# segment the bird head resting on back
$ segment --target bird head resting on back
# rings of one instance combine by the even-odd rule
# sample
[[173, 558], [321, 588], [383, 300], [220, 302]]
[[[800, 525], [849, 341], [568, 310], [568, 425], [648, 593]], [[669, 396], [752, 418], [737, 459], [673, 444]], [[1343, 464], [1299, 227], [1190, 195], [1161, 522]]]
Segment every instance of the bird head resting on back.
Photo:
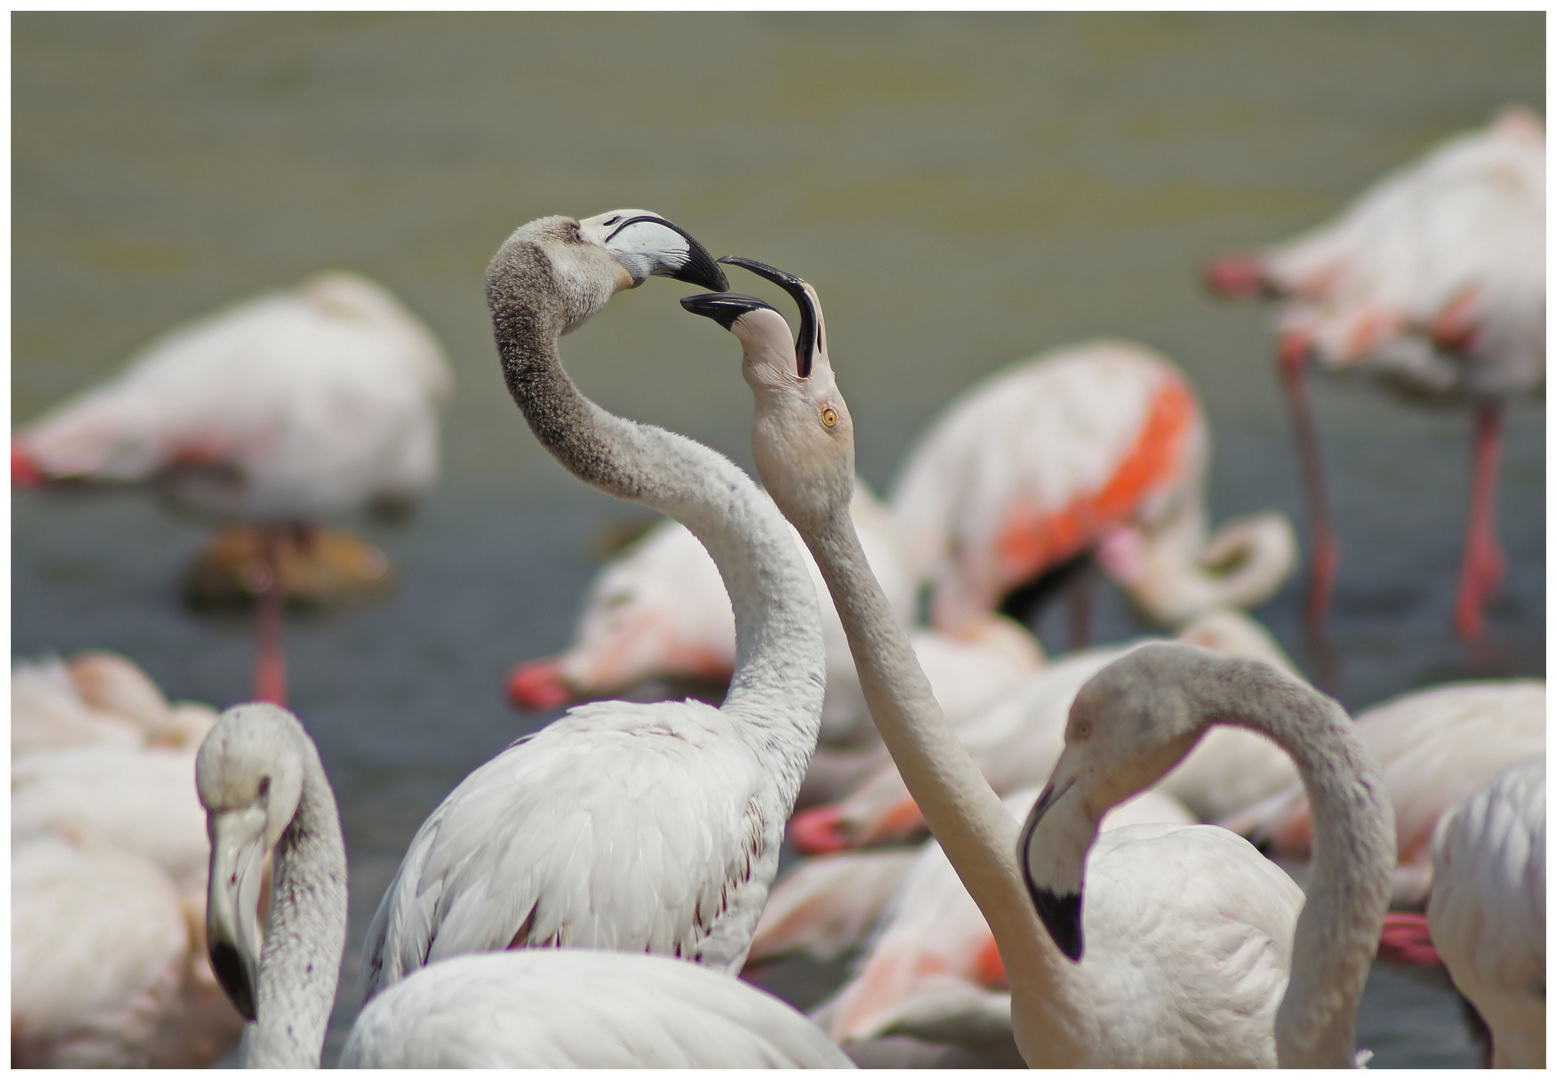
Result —
[[850, 411], [838, 390], [828, 355], [824, 319], [815, 289], [800, 278], [753, 260], [728, 255], [718, 261], [742, 266], [783, 287], [798, 302], [801, 318], [800, 332], [792, 343], [788, 324], [776, 309], [756, 297], [733, 293], [707, 294], [684, 298], [681, 303], [688, 311], [708, 317], [732, 332], [743, 344], [743, 376], [754, 391], [755, 407], [752, 442], [757, 467], [773, 500], [804, 533], [849, 504], [854, 485], [854, 452]]

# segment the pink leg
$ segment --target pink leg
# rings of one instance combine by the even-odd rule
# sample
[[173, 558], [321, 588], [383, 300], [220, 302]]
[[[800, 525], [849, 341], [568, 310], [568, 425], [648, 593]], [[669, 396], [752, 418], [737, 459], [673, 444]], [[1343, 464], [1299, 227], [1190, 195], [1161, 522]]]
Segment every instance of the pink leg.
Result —
[[1307, 612], [1309, 631], [1317, 636], [1322, 635], [1338, 565], [1338, 549], [1330, 520], [1317, 435], [1303, 380], [1303, 369], [1307, 359], [1309, 339], [1301, 333], [1290, 333], [1282, 337], [1279, 350], [1279, 367], [1293, 422], [1309, 513], [1312, 566]]
[[279, 578], [279, 560], [282, 531], [276, 527], [263, 527], [262, 532], [264, 540], [266, 584], [257, 598], [257, 627], [258, 649], [255, 672], [255, 699], [282, 705], [286, 704], [286, 684], [285, 657], [282, 639], [284, 595]]
[[1473, 456], [1472, 491], [1464, 557], [1455, 613], [1455, 625], [1460, 636], [1468, 641], [1479, 638], [1483, 629], [1482, 610], [1486, 597], [1501, 584], [1506, 566], [1506, 560], [1496, 537], [1494, 513], [1503, 410], [1499, 404], [1482, 405], [1476, 411]]

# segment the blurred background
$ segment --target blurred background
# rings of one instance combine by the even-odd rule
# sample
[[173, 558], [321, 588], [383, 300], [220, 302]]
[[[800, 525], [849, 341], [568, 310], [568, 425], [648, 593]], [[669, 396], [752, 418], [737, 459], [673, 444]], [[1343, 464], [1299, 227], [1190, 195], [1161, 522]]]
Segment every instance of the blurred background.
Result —
[[[1301, 486], [1275, 374], [1270, 306], [1215, 301], [1200, 284], [1210, 254], [1272, 242], [1327, 219], [1377, 176], [1513, 101], [1545, 105], [1544, 14], [1105, 15], [999, 14], [13, 14], [12, 19], [12, 425], [22, 424], [71, 392], [104, 379], [158, 333], [219, 306], [334, 266], [382, 280], [447, 346], [457, 378], [441, 483], [406, 525], [355, 523], [394, 560], [400, 585], [388, 601], [289, 620], [291, 702], [316, 738], [340, 797], [352, 862], [352, 928], [337, 1020], [355, 1014], [358, 942], [415, 826], [468, 771], [547, 718], [517, 714], [502, 694], [508, 666], [566, 645], [601, 534], [645, 513], [583, 487], [540, 450], [500, 379], [481, 286], [486, 263], [513, 227], [540, 215], [647, 206], [688, 228], [716, 254], [746, 254], [805, 276], [825, 299], [834, 365], [856, 421], [860, 472], [881, 491], [934, 411], [979, 377], [1040, 350], [1097, 335], [1134, 337], [1173, 356], [1196, 382], [1214, 435], [1213, 517], [1278, 507], [1302, 523]], [[1510, 569], [1479, 646], [1460, 644], [1450, 625], [1469, 479], [1467, 413], [1403, 407], [1364, 379], [1316, 378], [1313, 385], [1343, 557], [1325, 651], [1303, 639], [1300, 573], [1256, 615], [1349, 709], [1443, 679], [1545, 672], [1545, 415], [1537, 402], [1510, 410], [1497, 518]], [[227, 705], [248, 695], [253, 643], [248, 618], [196, 616], [181, 606], [178, 577], [208, 532], [140, 494], [17, 493], [12, 500], [12, 655], [110, 647], [141, 663], [170, 696]], [[750, 399], [729, 337], [675, 303], [690, 287], [651, 280], [562, 345], [570, 372], [603, 406], [701, 439], [749, 468]], [[1472, 1064], [1452, 996], [1403, 980], [1383, 1007], [1371, 989], [1358, 1042], [1380, 1053], [1374, 1064]], [[1096, 602], [1095, 641], [1144, 631], [1108, 585]], [[1040, 626], [1051, 651], [1064, 646], [1063, 606]]]

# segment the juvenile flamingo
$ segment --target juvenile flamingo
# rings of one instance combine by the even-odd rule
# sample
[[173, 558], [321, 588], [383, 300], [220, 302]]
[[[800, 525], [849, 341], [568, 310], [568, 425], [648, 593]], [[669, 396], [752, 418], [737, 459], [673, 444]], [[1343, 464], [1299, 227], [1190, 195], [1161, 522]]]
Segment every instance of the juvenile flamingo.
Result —
[[513, 231], [488, 266], [486, 294], [508, 390], [542, 444], [579, 478], [602, 490], [676, 517], [698, 536], [721, 571], [733, 604], [738, 645], [730, 691], [719, 709], [695, 700], [646, 704], [610, 700], [582, 705], [501, 753], [462, 781], [420, 827], [374, 918], [364, 950], [365, 998], [371, 998], [422, 967], [459, 954], [558, 945], [668, 954], [733, 973], [739, 971], [778, 864], [783, 829], [817, 739], [823, 695], [824, 655], [817, 597], [792, 534], [770, 500], [729, 460], [684, 436], [612, 415], [584, 397], [560, 365], [558, 339], [603, 309], [614, 295], [658, 274], [722, 289], [727, 282], [707, 252], [677, 226], [645, 210], [620, 210], [581, 220], [562, 216], [540, 218]]
[[893, 514], [908, 538], [914, 570], [932, 583], [931, 620], [938, 628], [955, 633], [998, 605], [1011, 590], [1090, 550], [1149, 617], [1174, 627], [1213, 607], [1251, 607], [1272, 595], [1289, 573], [1296, 554], [1290, 526], [1280, 513], [1257, 514], [1227, 524], [1208, 539], [1206, 496], [1211, 442], [1198, 401], [1185, 375], [1163, 355], [1132, 342], [1103, 340], [1046, 352], [989, 377], [953, 401], [912, 450], [891, 498]]
[[278, 557], [287, 536], [317, 520], [375, 505], [402, 505], [422, 493], [437, 477], [439, 420], [452, 388], [447, 361], [428, 329], [383, 288], [359, 275], [334, 272], [314, 276], [293, 289], [265, 294], [170, 332], [142, 350], [114, 380], [66, 401], [12, 437], [12, 486], [64, 481], [150, 486], [181, 507], [228, 522], [248, 522], [263, 526], [266, 568], [257, 606], [258, 646], [254, 691], [261, 700], [284, 701], [286, 688]]
[[1302, 370], [1310, 354], [1329, 370], [1364, 365], [1411, 397], [1448, 400], [1470, 407], [1475, 414], [1470, 510], [1454, 620], [1462, 638], [1480, 637], [1485, 599], [1501, 584], [1506, 562], [1495, 533], [1494, 506], [1503, 413], [1508, 399], [1543, 393], [1545, 382], [1545, 138], [1541, 118], [1521, 106], [1504, 109], [1487, 128], [1453, 137], [1368, 187], [1335, 221], [1252, 255], [1228, 255], [1211, 262], [1206, 276], [1212, 289], [1229, 296], [1282, 296], [1290, 299], [1278, 319], [1279, 365], [1293, 417], [1309, 507], [1313, 562], [1308, 601], [1308, 622], [1317, 632], [1326, 620], [1338, 559], [1314, 425], [1302, 379]]
[[[769, 492], [811, 548], [844, 622], [873, 718], [927, 821], [994, 934], [1012, 989], [1012, 1012], [1017, 1045], [1029, 1065], [1156, 1066], [1352, 1063], [1348, 1034], [1310, 1010], [1318, 996], [1349, 1020], [1361, 977], [1338, 989], [1313, 969], [1338, 959], [1330, 947], [1311, 948], [1307, 928], [1289, 953], [1301, 894], [1288, 878], [1238, 837], [1216, 827], [1194, 826], [1159, 835], [1150, 825], [1109, 833], [1136, 848], [1110, 864], [1118, 869], [1099, 890], [1147, 906], [1096, 937], [1085, 963], [1074, 965], [1040, 921], [1029, 894], [1027, 873], [1017, 857], [1019, 830], [943, 718], [901, 626], [894, 620], [864, 559], [846, 511], [854, 476], [852, 424], [831, 369], [816, 290], [793, 276], [744, 258], [739, 263], [784, 286], [802, 307], [801, 338], [791, 345], [783, 317], [759, 299], [732, 294], [685, 298], [682, 305], [727, 327], [743, 344], [743, 373], [756, 398], [752, 449]], [[1362, 974], [1375, 947], [1388, 887], [1389, 822], [1370, 818], [1336, 883], [1366, 902], [1335, 923], [1332, 891], [1317, 892], [1303, 925], [1318, 924], [1344, 949], [1339, 961], [1355, 973], [1358, 947], [1366, 945]], [[1286, 695], [1354, 756], [1368, 781], [1366, 752], [1351, 745], [1338, 706], [1282, 672], [1253, 662], [1217, 658], [1195, 647], [1157, 645], [1138, 650], [1122, 662], [1171, 650], [1255, 675], [1263, 694]], [[1273, 1014], [1293, 956], [1288, 1008], [1279, 1022]], [[1371, 939], [1363, 942], [1356, 919], [1370, 924]]]

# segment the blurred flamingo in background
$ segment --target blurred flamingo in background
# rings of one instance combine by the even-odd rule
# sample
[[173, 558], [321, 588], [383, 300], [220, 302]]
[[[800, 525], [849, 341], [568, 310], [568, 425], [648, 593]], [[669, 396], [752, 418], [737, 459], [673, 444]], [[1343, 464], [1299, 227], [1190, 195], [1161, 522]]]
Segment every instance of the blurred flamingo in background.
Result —
[[1326, 500], [1315, 430], [1302, 381], [1302, 367], [1312, 354], [1329, 370], [1364, 365], [1409, 395], [1464, 403], [1475, 412], [1474, 457], [1468, 531], [1455, 611], [1455, 628], [1467, 640], [1482, 634], [1484, 601], [1501, 583], [1506, 563], [1495, 534], [1494, 505], [1503, 412], [1508, 398], [1543, 392], [1545, 381], [1545, 144], [1543, 120], [1526, 108], [1509, 106], [1485, 129], [1456, 136], [1375, 183], [1333, 222], [1254, 254], [1222, 256], [1209, 264], [1209, 286], [1227, 296], [1284, 296], [1290, 300], [1278, 318], [1280, 368], [1294, 419], [1310, 514], [1313, 551], [1307, 618], [1317, 632], [1324, 624], [1336, 571], [1337, 549]]
[[1209, 539], [1206, 507], [1210, 438], [1199, 403], [1185, 375], [1165, 356], [1133, 342], [1104, 340], [1049, 351], [992, 375], [951, 402], [911, 451], [891, 499], [893, 515], [906, 534], [915, 573], [931, 582], [931, 621], [940, 630], [956, 633], [982, 614], [994, 610], [1010, 591], [1090, 551], [1153, 621], [1176, 627], [1217, 606], [1252, 607], [1272, 595], [1289, 573], [1297, 552], [1290, 526], [1282, 514], [1258, 514], [1228, 524]]
[[288, 534], [306, 548], [310, 522], [363, 508], [401, 507], [429, 487], [437, 476], [439, 419], [451, 393], [451, 375], [442, 350], [427, 328], [382, 287], [353, 273], [331, 272], [312, 277], [293, 289], [267, 293], [174, 330], [141, 351], [117, 377], [60, 405], [13, 436], [12, 486], [62, 481], [149, 485], [178, 505], [222, 520], [255, 523], [265, 535], [262, 581], [257, 582], [259, 645], [255, 696], [277, 702], [285, 700], [285, 667], [281, 636], [283, 598], [276, 566]]

